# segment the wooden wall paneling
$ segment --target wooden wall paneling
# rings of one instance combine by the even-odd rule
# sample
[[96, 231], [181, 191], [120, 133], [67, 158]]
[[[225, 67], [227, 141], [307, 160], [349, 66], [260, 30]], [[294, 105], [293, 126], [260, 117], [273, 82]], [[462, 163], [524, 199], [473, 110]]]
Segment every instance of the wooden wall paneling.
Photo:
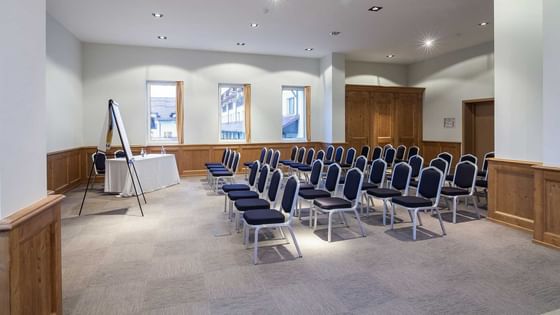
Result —
[[50, 195], [42, 200], [5, 218], [0, 221], [0, 293], [0, 314], [62, 314], [61, 240], [60, 209], [60, 202], [64, 197], [60, 195]]
[[420, 141], [422, 115], [421, 108], [421, 99], [417, 93], [398, 93], [395, 105], [395, 115], [394, 120], [396, 144], [397, 145], [403, 144], [409, 147], [413, 145], [418, 145]]
[[346, 95], [346, 116], [345, 114], [346, 122], [345, 126], [346, 132], [346, 143], [351, 146], [355, 147], [359, 150], [363, 145], [369, 144], [370, 125], [369, 114], [369, 105], [370, 93], [366, 91], [349, 91]]
[[535, 162], [506, 160], [504, 159], [491, 159], [489, 163], [488, 212], [488, 218], [493, 221], [506, 224], [514, 227], [529, 231], [533, 231], [534, 225], [534, 181], [534, 173], [532, 166], [540, 164]]
[[554, 167], [534, 166], [535, 177], [534, 202], [534, 230], [533, 239], [535, 242], [560, 249], [560, 168]]
[[395, 132], [394, 123], [395, 101], [395, 94], [391, 93], [376, 93], [372, 95], [373, 99], [373, 108], [372, 106], [373, 114], [370, 116], [374, 119], [372, 120], [373, 128], [373, 145], [383, 146], [387, 144], [391, 144], [395, 145], [394, 130]]
[[461, 154], [461, 142], [454, 142], [432, 141], [423, 141], [422, 144], [420, 153], [423, 158], [426, 165], [440, 153], [447, 152], [453, 155], [452, 169], [455, 166]]

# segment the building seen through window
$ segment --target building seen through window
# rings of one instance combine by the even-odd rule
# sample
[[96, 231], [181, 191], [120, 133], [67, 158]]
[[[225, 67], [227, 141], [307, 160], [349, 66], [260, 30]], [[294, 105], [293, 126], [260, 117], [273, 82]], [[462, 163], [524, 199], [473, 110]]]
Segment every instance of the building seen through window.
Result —
[[220, 140], [246, 140], [245, 123], [245, 106], [244, 89], [243, 85], [219, 85], [220, 103]]

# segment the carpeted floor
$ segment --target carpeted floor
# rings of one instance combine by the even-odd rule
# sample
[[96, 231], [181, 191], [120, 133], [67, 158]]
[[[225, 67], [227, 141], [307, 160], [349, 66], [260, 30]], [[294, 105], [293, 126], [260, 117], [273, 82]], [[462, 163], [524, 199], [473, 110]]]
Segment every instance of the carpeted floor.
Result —
[[[63, 301], [65, 314], [387, 314], [539, 314], [560, 308], [560, 251], [532, 244], [531, 235], [484, 220], [460, 219], [457, 225], [449, 223], [450, 215], [444, 215], [448, 235], [443, 237], [436, 219], [422, 213], [424, 227], [416, 242], [411, 240], [411, 230], [408, 218], [391, 231], [381, 224], [379, 213], [363, 220], [368, 236], [359, 238], [356, 220], [350, 219], [351, 229], [336, 229], [333, 243], [326, 243], [326, 231], [314, 231], [297, 221], [295, 227], [303, 255], [302, 259], [297, 258], [293, 244], [264, 247], [260, 251], [261, 264], [254, 266], [251, 261], [252, 251], [244, 249], [240, 234], [234, 233], [222, 211], [224, 197], [213, 194], [201, 178], [187, 178], [179, 185], [146, 195], [145, 217], [141, 217], [135, 199], [117, 197], [96, 192], [87, 197], [83, 216], [76, 217], [84, 190], [71, 191], [63, 202], [62, 244], [63, 266]], [[398, 216], [404, 219], [409, 216], [401, 209]]]

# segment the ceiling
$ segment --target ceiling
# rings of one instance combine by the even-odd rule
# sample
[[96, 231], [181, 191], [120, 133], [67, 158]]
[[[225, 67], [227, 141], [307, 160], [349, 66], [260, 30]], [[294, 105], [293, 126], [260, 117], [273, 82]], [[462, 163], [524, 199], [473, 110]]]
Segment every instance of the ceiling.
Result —
[[[333, 52], [346, 54], [346, 58], [352, 60], [399, 63], [411, 63], [448, 52], [493, 40], [493, 26], [481, 27], [477, 24], [483, 21], [493, 22], [493, 0], [230, 0], [47, 0], [47, 12], [83, 41], [89, 42], [208, 50], [319, 58]], [[435, 38], [434, 46], [428, 50], [422, 46], [422, 39]], [[380, 12], [367, 11], [374, 5], [384, 7]], [[156, 20], [152, 15], [153, 11], [163, 13], [164, 17]], [[166, 35], [168, 40], [158, 40], [157, 35]], [[250, 23], [259, 23], [259, 28], [251, 28]], [[342, 32], [337, 36], [330, 36], [331, 31]], [[237, 42], [245, 42], [246, 46], [238, 46]], [[395, 54], [394, 58], [386, 58], [390, 54]], [[304, 50], [313, 47], [313, 52]]]

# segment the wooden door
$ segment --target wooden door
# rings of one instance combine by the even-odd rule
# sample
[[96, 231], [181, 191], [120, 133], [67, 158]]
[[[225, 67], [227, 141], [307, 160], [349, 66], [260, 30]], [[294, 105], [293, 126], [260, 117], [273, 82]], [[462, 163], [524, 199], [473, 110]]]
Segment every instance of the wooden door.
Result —
[[394, 120], [395, 129], [394, 133], [395, 137], [395, 141], [394, 145], [405, 145], [409, 147], [413, 145], [418, 145], [418, 139], [419, 137], [418, 130], [420, 130], [419, 125], [422, 119], [421, 114], [421, 100], [417, 94], [409, 93], [399, 93], [395, 106], [395, 113]]
[[484, 155], [488, 152], [494, 151], [494, 99], [486, 99], [484, 100], [465, 101], [463, 108], [463, 152], [473, 154], [477, 156], [480, 162], [479, 167], [481, 166]]
[[359, 151], [362, 146], [369, 143], [368, 134], [369, 136], [369, 121], [368, 117], [369, 113], [369, 93], [362, 91], [351, 91], [346, 94], [346, 141], [350, 147], [354, 147]]
[[394, 144], [395, 139], [394, 134], [395, 130], [394, 126], [395, 104], [395, 93], [380, 92], [371, 94], [371, 100], [373, 104], [371, 113], [370, 113], [372, 125], [372, 132], [371, 136], [373, 144], [376, 145], [383, 146], [387, 144]]

